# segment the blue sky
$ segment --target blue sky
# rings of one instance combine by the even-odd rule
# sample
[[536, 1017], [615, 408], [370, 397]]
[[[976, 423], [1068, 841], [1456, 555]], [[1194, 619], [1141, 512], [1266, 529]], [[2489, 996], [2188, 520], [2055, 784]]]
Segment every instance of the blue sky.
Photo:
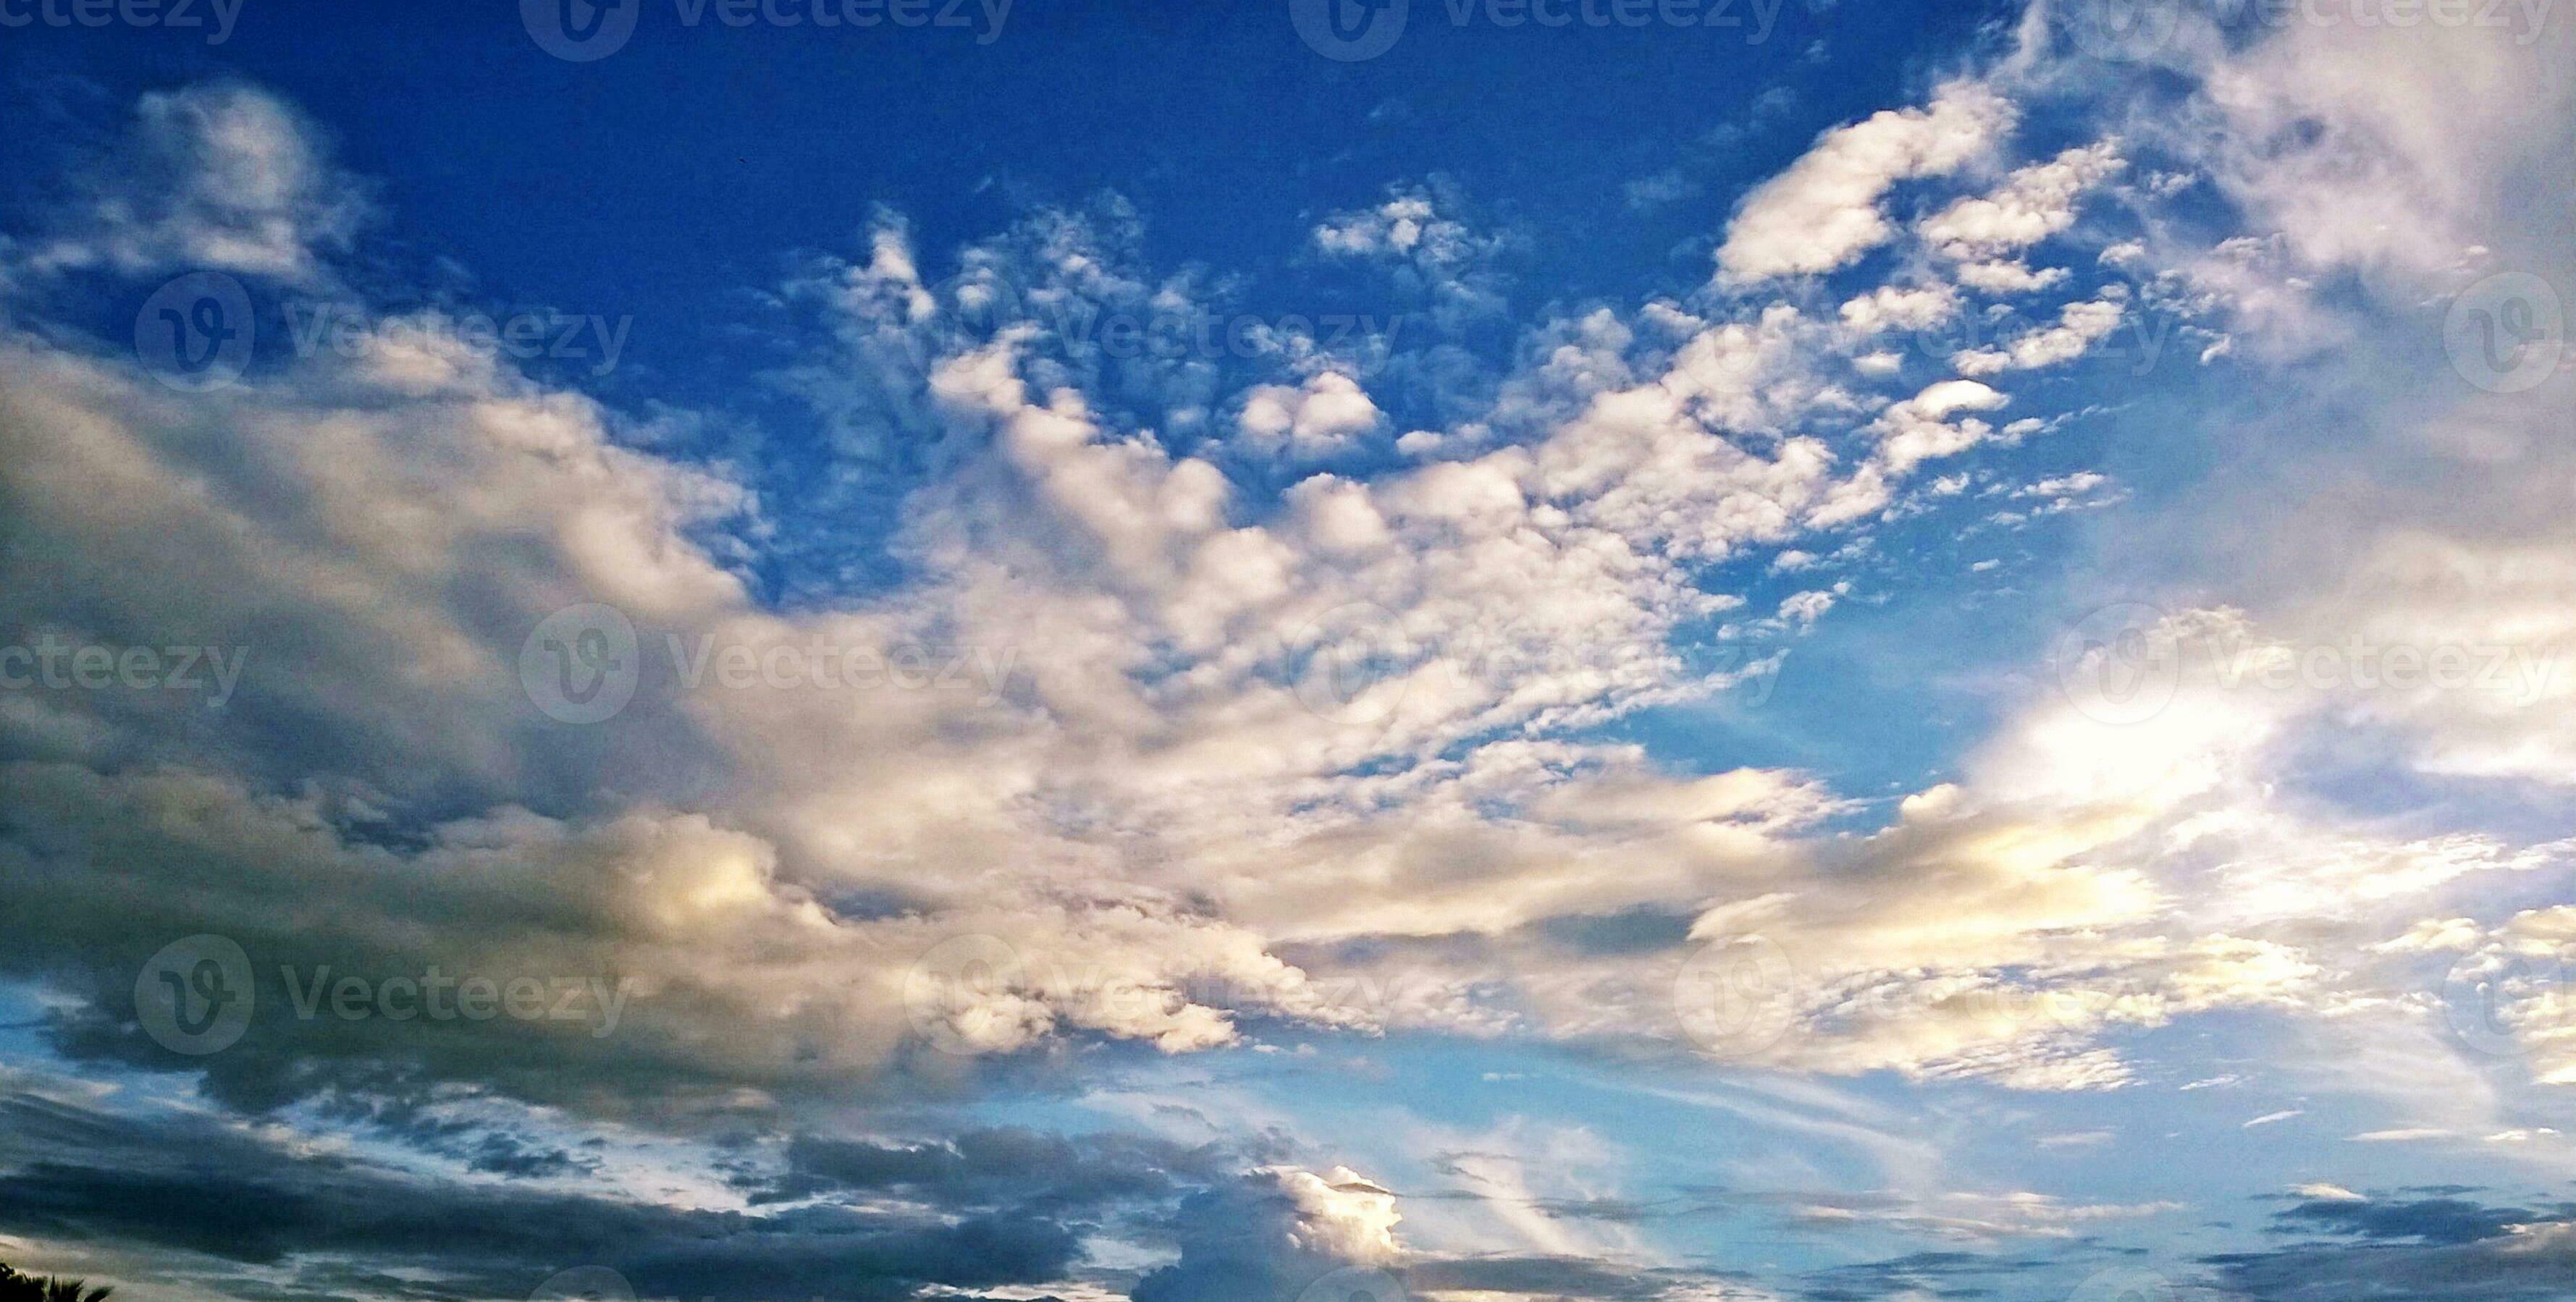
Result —
[[2574, 1086], [2576, 567], [2569, 559], [2570, 36], [2553, 3], [2186, 5], [1322, 1], [1105, 11], [1055, 4], [719, 4], [139, 7], [1, 0], [0, 502], [0, 1261], [114, 1280], [122, 1298], [1241, 1299], [2576, 1298]]

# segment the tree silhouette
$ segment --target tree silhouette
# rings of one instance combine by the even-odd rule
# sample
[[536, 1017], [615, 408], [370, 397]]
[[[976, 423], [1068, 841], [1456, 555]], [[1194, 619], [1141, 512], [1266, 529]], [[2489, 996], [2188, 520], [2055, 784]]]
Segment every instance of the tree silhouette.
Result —
[[88, 1286], [86, 1280], [30, 1276], [0, 1262], [0, 1302], [103, 1302], [112, 1292], [112, 1286]]

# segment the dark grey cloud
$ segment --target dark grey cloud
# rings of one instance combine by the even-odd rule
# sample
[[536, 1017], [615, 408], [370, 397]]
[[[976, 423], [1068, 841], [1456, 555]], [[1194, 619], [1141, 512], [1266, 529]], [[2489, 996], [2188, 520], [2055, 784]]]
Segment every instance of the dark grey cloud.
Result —
[[2518, 1207], [2492, 1207], [2448, 1197], [2402, 1202], [2323, 1200], [2305, 1202], [2277, 1214], [2275, 1229], [2281, 1232], [2320, 1231], [2352, 1234], [2371, 1239], [2416, 1239], [2431, 1243], [2460, 1244], [2495, 1238], [2508, 1232], [2511, 1226], [2541, 1219], [2531, 1210]]
[[[1343, 1168], [1324, 1174], [1268, 1167], [1191, 1194], [1178, 1204], [1164, 1225], [1179, 1249], [1178, 1261], [1145, 1274], [1132, 1291], [1134, 1302], [1294, 1302], [1322, 1285], [1339, 1302], [1346, 1296], [1382, 1291], [1368, 1286], [1362, 1274], [1394, 1267], [1399, 1255], [1390, 1233], [1395, 1220], [1392, 1194]], [[1339, 1272], [1353, 1272], [1351, 1289], [1333, 1289], [1325, 1282]]]
[[[554, 1271], [585, 1265], [609, 1266], [627, 1276], [642, 1297], [716, 1299], [898, 1298], [929, 1284], [980, 1287], [1061, 1280], [1079, 1264], [1084, 1223], [1021, 1205], [1001, 1214], [935, 1203], [859, 1208], [825, 1203], [756, 1214], [653, 1203], [523, 1184], [440, 1180], [351, 1156], [280, 1147], [195, 1114], [140, 1120], [23, 1092], [0, 1099], [0, 1231], [50, 1240], [171, 1250], [205, 1259], [193, 1277], [218, 1291], [239, 1293], [237, 1266], [284, 1267], [295, 1288], [326, 1294], [364, 1291], [348, 1272], [422, 1271], [443, 1282], [396, 1291], [403, 1296], [522, 1297]], [[1116, 1190], [1095, 1185], [1103, 1202]]]
[[1217, 1145], [1188, 1146], [1144, 1136], [1115, 1133], [1064, 1136], [1017, 1128], [971, 1130], [948, 1140], [905, 1143], [799, 1135], [787, 1144], [785, 1172], [744, 1181], [755, 1205], [842, 1194], [903, 1196], [954, 1209], [1013, 1209], [1036, 1214], [1078, 1214], [1111, 1206], [1174, 1198], [1187, 1189], [1232, 1176], [1240, 1159]]
[[1714, 1277], [1686, 1271], [1639, 1267], [1589, 1258], [1549, 1255], [1497, 1255], [1422, 1261], [1410, 1266], [1404, 1274], [1405, 1283], [1414, 1290], [1502, 1292], [1623, 1302], [1657, 1297], [1679, 1286], [1704, 1286], [1717, 1281]]
[[2400, 1202], [2359, 1201], [2305, 1202], [2276, 1214], [2273, 1229], [2286, 1233], [2327, 1233], [2347, 1236], [2347, 1241], [2307, 1242], [2272, 1252], [2225, 1254], [2203, 1259], [2225, 1291], [2260, 1302], [2346, 1302], [2359, 1298], [2404, 1298], [2414, 1302], [2557, 1302], [2576, 1297], [2576, 1206], [2561, 1204], [2545, 1212], [2514, 1206], [2487, 1206], [2447, 1197]]
[[1884, 1260], [1858, 1263], [1813, 1272], [1807, 1276], [1800, 1294], [1813, 1302], [1873, 1302], [1908, 1293], [1947, 1298], [1976, 1298], [1994, 1296], [1998, 1285], [2045, 1268], [2043, 1261], [1954, 1251], [1922, 1251]]
[[1547, 919], [1535, 925], [1535, 929], [1548, 939], [1586, 954], [1609, 955], [1658, 952], [1685, 944], [1693, 918], [1687, 914], [1649, 907], [1639, 907], [1608, 914], [1567, 916]]

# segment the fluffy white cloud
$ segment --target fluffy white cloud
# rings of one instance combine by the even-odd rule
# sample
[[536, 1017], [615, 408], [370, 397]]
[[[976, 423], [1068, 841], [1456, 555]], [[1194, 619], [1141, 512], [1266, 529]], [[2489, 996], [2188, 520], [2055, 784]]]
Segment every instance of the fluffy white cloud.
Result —
[[[1110, 236], [1051, 217], [934, 281], [897, 223], [788, 290], [831, 335], [786, 375], [853, 460], [904, 477], [890, 542], [909, 566], [901, 585], [784, 610], [756, 600], [737, 564], [777, 524], [746, 484], [623, 444], [613, 412], [480, 359], [424, 352], [317, 358], [182, 405], [126, 363], [18, 331], [0, 352], [7, 481], [30, 545], [4, 559], [11, 611], [26, 627], [135, 642], [175, 629], [255, 653], [235, 705], [212, 720], [129, 696], [41, 700], [0, 717], [39, 846], [14, 843], [18, 916], [72, 919], [88, 940], [25, 938], [29, 972], [71, 949], [115, 953], [73, 845], [118, 832], [139, 875], [228, 863], [278, 911], [221, 920], [260, 946], [336, 944], [426, 961], [627, 972], [651, 992], [599, 1071], [601, 1108], [712, 1106], [680, 1087], [728, 1061], [774, 1100], [854, 1074], [1105, 1037], [1179, 1052], [1238, 1042], [1252, 1023], [1673, 1039], [1677, 952], [1567, 942], [1567, 919], [1684, 918], [1701, 941], [1759, 933], [1802, 973], [1792, 1036], [1736, 1056], [1777, 1065], [2088, 1089], [2128, 1079], [2102, 1034], [2218, 1007], [2313, 1010], [2431, 912], [2445, 882], [2517, 866], [2514, 846], [2339, 832], [2266, 803], [2266, 746], [2336, 709], [2426, 738], [2425, 769], [2564, 777], [2562, 686], [2497, 723], [2441, 699], [2197, 682], [2157, 718], [2122, 728], [2035, 696], [1961, 782], [1917, 793], [1874, 835], [1821, 833], [1843, 802], [1797, 773], [1672, 774], [1583, 728], [1753, 680], [1766, 648], [1717, 664], [1689, 661], [1675, 634], [1746, 603], [1700, 582], [1712, 562], [1836, 555], [1923, 465], [2047, 428], [1984, 419], [2017, 399], [1974, 376], [2066, 360], [2123, 319], [2116, 294], [2064, 305], [2057, 324], [1912, 393], [1847, 392], [1854, 336], [1948, 320], [1957, 296], [1914, 277], [1853, 292], [1825, 319], [1789, 302], [1597, 312], [1551, 326], [1485, 412], [1405, 445], [1413, 460], [1367, 474], [1311, 475], [1259, 503], [1218, 462], [1243, 448], [1166, 439], [1099, 398], [1097, 358], [1051, 309], [1187, 292], [1139, 273]], [[1729, 286], [1846, 266], [1897, 233], [1882, 204], [1897, 181], [1952, 173], [1988, 151], [2015, 114], [1991, 87], [1964, 80], [1917, 109], [1841, 127], [1743, 204], [1718, 255]], [[653, 672], [637, 708], [587, 732], [532, 710], [516, 662], [538, 620], [580, 600], [626, 611]], [[1231, 395], [1168, 379], [1170, 407], [1239, 412], [1242, 442], [1320, 454], [1384, 423], [1361, 386], [1283, 341], [1277, 371]], [[814, 646], [884, 664], [929, 647], [980, 650], [1000, 671], [968, 693], [873, 691], [799, 679], [689, 685], [674, 672], [703, 646], [764, 664]], [[2039, 165], [1924, 224], [1941, 249], [1992, 259], [2067, 228], [2058, 215], [2117, 161], [2098, 148]], [[2431, 590], [2384, 617], [2545, 640], [2563, 626], [2563, 573], [2487, 538], [2457, 549], [2503, 575], [2455, 610]], [[1492, 252], [1429, 197], [1402, 193], [1317, 231], [1323, 249], [1453, 276]], [[310, 279], [342, 237], [333, 220], [293, 218], [233, 266]], [[262, 211], [348, 211], [309, 139]], [[421, 1080], [535, 1088], [463, 1041], [417, 1060]], [[201, 248], [202, 213], [145, 237], [109, 221], [65, 247]], [[2295, 652], [2348, 601], [2280, 611], [2253, 659]], [[333, 1074], [284, 1050], [240, 1059], [244, 1092]], [[2324, 939], [2283, 929], [2300, 902], [2330, 893], [2353, 909]], [[1838, 589], [1766, 598], [1774, 632], [1815, 622]], [[2442, 549], [2360, 549], [2359, 592]], [[491, 925], [456, 939], [421, 920], [471, 912]], [[203, 901], [172, 892], [169, 927]]]
[[1320, 372], [1298, 386], [1270, 385], [1255, 387], [1247, 397], [1237, 423], [1246, 436], [1266, 446], [1281, 447], [1304, 457], [1328, 455], [1343, 448], [1352, 438], [1376, 428], [1383, 415], [1356, 380], [1336, 372]]
[[2085, 191], [2124, 170], [2125, 162], [2118, 156], [2116, 142], [2104, 141], [2091, 146], [2068, 149], [2050, 161], [2018, 169], [1989, 195], [1959, 200], [1918, 224], [1918, 235], [1943, 255], [1959, 261], [1988, 260], [2014, 254], [2074, 225], [2078, 201]]
[[2003, 342], [2003, 347], [1965, 350], [1953, 355], [1951, 364], [1966, 376], [1991, 376], [2008, 370], [2041, 368], [2065, 363], [2081, 357], [2095, 343], [2117, 330], [2129, 311], [2126, 289], [2116, 284], [2094, 299], [2067, 303], [2060, 309], [2058, 321], [2053, 325], [2032, 329]]
[[1946, 323], [1959, 312], [1958, 295], [1947, 286], [1937, 284], [1917, 287], [1883, 286], [1842, 303], [1839, 316], [1844, 325], [1864, 335], [1895, 329], [1923, 331]]
[[1720, 281], [1741, 287], [1775, 277], [1833, 271], [1894, 237], [1896, 230], [1881, 205], [1886, 194], [1899, 181], [1951, 172], [1987, 151], [2016, 118], [2014, 107], [1991, 88], [1971, 79], [1940, 86], [1925, 108], [1885, 111], [1826, 133], [1794, 164], [1747, 195], [1731, 220], [1716, 255]]

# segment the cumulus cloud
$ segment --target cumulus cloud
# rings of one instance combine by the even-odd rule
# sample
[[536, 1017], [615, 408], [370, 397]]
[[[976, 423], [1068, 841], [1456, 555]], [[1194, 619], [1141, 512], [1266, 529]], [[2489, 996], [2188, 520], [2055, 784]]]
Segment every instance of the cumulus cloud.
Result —
[[1269, 447], [1283, 447], [1297, 456], [1311, 457], [1328, 455], [1345, 447], [1352, 438], [1376, 428], [1383, 415], [1357, 382], [1336, 372], [1321, 372], [1296, 387], [1273, 385], [1256, 387], [1248, 396], [1237, 422], [1245, 436]]
[[[1312, 341], [1272, 331], [1241, 374], [1186, 363], [1122, 370], [1079, 327], [1082, 305], [1194, 303], [1205, 285], [1143, 270], [1121, 211], [1042, 215], [945, 263], [886, 216], [850, 261], [819, 260], [777, 295], [817, 328], [773, 378], [829, 431], [826, 488], [640, 447], [624, 414], [491, 361], [418, 349], [284, 363], [185, 402], [77, 331], [13, 327], [0, 345], [1, 584], [11, 637], [249, 647], [239, 691], [221, 713], [147, 693], [17, 696], [0, 713], [10, 816], [0, 844], [0, 970], [44, 992], [39, 1031], [75, 1060], [198, 1072], [216, 1105], [399, 1117], [462, 1102], [703, 1136], [750, 1117], [818, 1122], [859, 1083], [901, 1098], [1082, 1053], [1182, 1054], [1259, 1041], [1269, 1029], [1542, 1037], [1775, 1069], [2094, 1091], [2142, 1079], [2119, 1035], [2219, 1009], [2356, 1026], [2430, 1019], [2423, 965], [2496, 963], [2565, 946], [2559, 910], [2498, 919], [2476, 884], [2560, 866], [2565, 851], [2498, 831], [2445, 835], [2334, 810], [2290, 766], [2358, 720], [2406, 774], [2564, 785], [2573, 753], [2564, 678], [2490, 704], [2445, 691], [2268, 678], [2355, 629], [2403, 645], [2554, 646], [2569, 629], [2562, 463], [2529, 410], [2466, 405], [2515, 470], [2452, 507], [2374, 495], [2365, 525], [2305, 523], [2276, 545], [2322, 563], [2253, 612], [2183, 600], [2138, 641], [2190, 647], [2160, 711], [2120, 720], [2084, 708], [2103, 646], [1998, 689], [1994, 737], [1873, 827], [1820, 778], [1770, 767], [1679, 773], [1601, 727], [1752, 684], [1846, 589], [1757, 585], [1865, 548], [1924, 466], [2035, 436], [2045, 392], [1997, 378], [2071, 361], [2136, 307], [2108, 292], [1930, 382], [1863, 340], [1953, 320], [1957, 290], [2030, 292], [2069, 275], [2021, 261], [2122, 165], [2107, 144], [2073, 149], [1936, 208], [1913, 230], [1939, 258], [1815, 302], [1750, 299], [1764, 281], [1845, 270], [1900, 235], [1890, 195], [1993, 154], [2016, 111], [1988, 84], [1958, 81], [1929, 103], [1838, 128], [1741, 204], [1715, 256], [1730, 295], [1547, 323], [1486, 403], [1376, 465], [1296, 466], [1404, 427]], [[1143, 1302], [1300, 1291], [1331, 1271], [1404, 1263], [1393, 1195], [1354, 1173], [1002, 1134], [859, 1138], [803, 1132], [727, 1189], [760, 1207], [671, 1212], [515, 1195], [483, 1202], [493, 1284], [569, 1225], [673, 1293], [825, 1287], [858, 1295], [1061, 1283], [1112, 1201], [1169, 1202], [1170, 1264], [1141, 1268]], [[369, 206], [293, 113], [252, 91], [160, 95], [95, 185], [133, 200], [65, 215], [12, 271], [142, 274], [180, 261], [307, 285], [325, 280]], [[632, 986], [620, 1031], [297, 1022], [277, 985], [239, 1046], [181, 1063], [141, 1033], [133, 974], [161, 942], [204, 930], [232, 936], [268, 967], [567, 976]], [[238, 1260], [333, 1252], [405, 1261], [404, 1232], [330, 1210], [406, 1197], [401, 1177], [241, 1152], [251, 1182], [176, 1178], [119, 1139], [129, 1184], [80, 1176], [58, 1143], [15, 1168], [13, 1220], [223, 1252], [161, 1208], [243, 1205]], [[1498, 242], [1430, 186], [1319, 223], [1317, 253], [1392, 268], [1457, 303], [1490, 303]], [[612, 605], [639, 629], [637, 704], [607, 723], [569, 726], [535, 708], [520, 662], [543, 619], [584, 601]], [[2205, 110], [2259, 125], [2351, 96], [2364, 62], [2334, 43], [2311, 68], [2275, 44], [2209, 65]], [[1542, 1249], [1528, 1258], [1412, 1260], [1443, 1289], [1730, 1296], [1710, 1281]], [[2468, 1212], [2382, 1260], [2427, 1282], [2539, 1278], [2562, 1228]], [[2320, 146], [2463, 222], [2485, 201], [2427, 142], [2367, 111], [2326, 125]], [[1974, 1239], [2068, 1234], [2148, 1210], [2001, 1194], [1909, 1203], [1910, 1231]], [[1785, 965], [1773, 1035], [1715, 1034], [1677, 992], [1709, 946]], [[2265, 246], [2297, 265], [2439, 261], [2421, 231], [2334, 217]], [[2210, 165], [2249, 211], [2295, 218], [2329, 166], [2278, 130], [2282, 169], [2221, 142]], [[476, 1136], [422, 1146], [492, 1180], [579, 1180], [591, 1159], [545, 1140]], [[891, 690], [760, 668], [817, 652], [880, 666], [959, 649], [971, 691]], [[2219, 1262], [2237, 1288], [2290, 1298], [2359, 1257]], [[2536, 1077], [2567, 1079], [2568, 1030], [2534, 1003], [2508, 1029]], [[2066, 473], [2018, 486], [1980, 466], [1924, 491], [2065, 499], [2099, 485]], [[2230, 253], [2224, 292], [2249, 332], [2290, 321], [2251, 307], [2282, 266]], [[1021, 1217], [991, 1173], [1018, 1165], [1062, 1174]], [[2450, 95], [2495, 65], [2463, 52], [2403, 92]], [[835, 547], [892, 555], [894, 577], [837, 585]], [[738, 685], [689, 675], [687, 661], [737, 649], [756, 672]], [[798, 573], [794, 602], [768, 600], [763, 561]], [[2319, 1211], [2303, 1230], [2398, 1237]]]
[[2085, 191], [2118, 174], [2125, 166], [2113, 140], [2063, 151], [2055, 159], [2016, 170], [1991, 194], [1957, 201], [1918, 224], [1918, 235], [1944, 256], [1961, 261], [1990, 260], [2016, 253], [2074, 225], [2078, 201]]
[[1136, 1302], [1215, 1302], [1219, 1299], [1259, 1299], [1265, 1302], [1292, 1302], [1339, 1272], [1349, 1272], [1356, 1292], [1363, 1272], [1395, 1265], [1402, 1255], [1393, 1231], [1400, 1220], [1393, 1194], [1346, 1167], [1336, 1167], [1320, 1173], [1294, 1168], [1265, 1168], [1188, 1198], [1175, 1214], [1174, 1233], [1181, 1249], [1178, 1261], [1147, 1274], [1134, 1289]]
[[[1672, 634], [1741, 601], [1694, 585], [1692, 567], [1797, 540], [1839, 488], [1836, 453], [1798, 424], [1845, 401], [1813, 373], [1832, 331], [1782, 304], [1733, 322], [1686, 318], [1678, 344], [1645, 345], [1604, 321], [1594, 362], [1530, 379], [1564, 415], [1521, 442], [1363, 478], [1309, 476], [1262, 515], [1218, 466], [1123, 424], [1085, 396], [1097, 350], [1042, 304], [1182, 292], [1121, 268], [1114, 238], [1050, 218], [933, 279], [897, 220], [880, 220], [864, 260], [821, 268], [790, 291], [831, 325], [825, 345], [786, 376], [872, 465], [908, 430], [945, 447], [900, 468], [911, 584], [794, 613], [764, 607], [735, 561], [789, 509], [738, 472], [627, 447], [616, 413], [482, 356], [311, 355], [184, 404], [113, 355], [7, 340], [9, 486], [29, 503], [6, 564], [16, 627], [96, 640], [189, 639], [253, 652], [220, 717], [146, 694], [49, 698], [11, 713], [13, 915], [53, 920], [10, 951], [20, 976], [77, 975], [54, 1034], [74, 1052], [152, 1064], [116, 986], [162, 939], [216, 929], [271, 963], [544, 973], [632, 982], [635, 1001], [618, 1036], [503, 1048], [471, 1024], [397, 1048], [383, 1023], [319, 1037], [264, 1021], [209, 1080], [243, 1107], [355, 1092], [402, 1098], [455, 1087], [681, 1125], [749, 1082], [786, 1105], [842, 1075], [1100, 1037], [1177, 1053], [1239, 1042], [1247, 1017], [1333, 1027], [1554, 1028], [1569, 1004], [1485, 996], [1468, 968], [1355, 1003], [1278, 952], [1373, 935], [1481, 934], [1534, 959], [1554, 918], [1688, 907], [1749, 872], [1777, 873], [1830, 799], [1789, 774], [1677, 779], [1570, 730], [1741, 683], [1776, 660], [1685, 661]], [[607, 723], [567, 729], [535, 707], [523, 658], [551, 612], [603, 602], [636, 629], [638, 703]], [[1382, 419], [1366, 391], [1327, 368], [1243, 390], [1245, 437], [1332, 447]], [[964, 648], [974, 692], [878, 691], [853, 710], [848, 679], [800, 671], [707, 677], [708, 663], [889, 665], [936, 648]], [[1398, 199], [1375, 213], [1365, 243], [1448, 266], [1455, 233]], [[326, 267], [337, 226], [281, 226], [272, 267]], [[1007, 960], [968, 981], [936, 969], [948, 942], [992, 943]], [[127, 889], [155, 895], [150, 927], [114, 902]], [[109, 839], [120, 867], [101, 875], [84, 849]], [[1883, 485], [1911, 460], [1858, 471]], [[423, 923], [473, 913], [470, 932]]]
[[1898, 181], [1952, 172], [1988, 150], [2017, 115], [2011, 103], [1984, 84], [1964, 79], [1941, 86], [1924, 108], [1886, 111], [1825, 133], [1803, 157], [1747, 195], [1730, 221], [1716, 255], [1721, 283], [1742, 286], [1771, 278], [1830, 271], [1846, 265], [1897, 234], [1880, 202]]
[[2005, 342], [2004, 347], [1964, 350], [1952, 356], [1952, 365], [1966, 376], [1989, 376], [2009, 370], [2045, 368], [2078, 359], [2096, 343], [2118, 329], [2128, 311], [2128, 296], [2119, 286], [2112, 286], [2098, 298], [2064, 304], [2055, 324], [2026, 331]]

